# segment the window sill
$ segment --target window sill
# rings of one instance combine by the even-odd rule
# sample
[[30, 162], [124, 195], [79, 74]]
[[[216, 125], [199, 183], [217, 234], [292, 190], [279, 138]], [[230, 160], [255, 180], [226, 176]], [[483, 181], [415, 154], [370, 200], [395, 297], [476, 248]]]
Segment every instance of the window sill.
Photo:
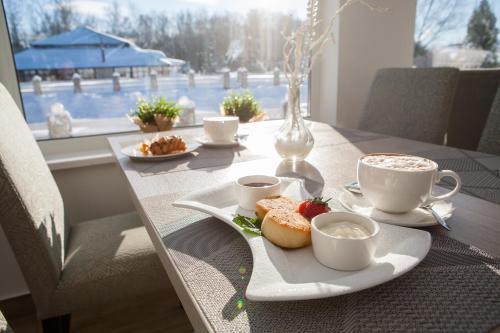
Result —
[[[105, 135], [116, 133], [137, 132], [138, 127], [125, 117], [121, 118], [88, 119], [74, 119], [72, 122], [73, 127], [72, 132], [72, 136], [66, 139], [77, 139], [83, 137]], [[49, 135], [49, 132], [47, 128], [47, 123], [30, 123], [29, 125], [33, 135], [38, 142], [52, 140]]]
[[78, 154], [70, 155], [57, 155], [46, 157], [46, 161], [51, 171], [85, 167], [92, 166], [114, 163], [114, 158], [112, 153], [108, 151], [97, 151], [93, 152], [87, 152]]
[[[128, 134], [139, 133], [135, 127], [135, 131], [114, 133], [82, 137], [75, 137], [51, 140], [42, 140], [37, 142], [51, 171], [77, 168], [107, 164], [111, 164], [115, 162], [113, 154], [108, 143], [108, 138], [112, 136], [118, 136]], [[202, 127], [199, 125], [182, 127], [177, 129], [193, 127]], [[313, 120], [310, 116], [303, 115], [305, 119]]]
[[61, 139], [53, 140], [38, 141], [38, 144], [51, 171], [100, 165], [114, 163], [114, 157], [107, 141], [108, 137], [116, 135], [123, 135], [123, 133], [116, 133], [118, 134], [96, 135], [98, 136]]

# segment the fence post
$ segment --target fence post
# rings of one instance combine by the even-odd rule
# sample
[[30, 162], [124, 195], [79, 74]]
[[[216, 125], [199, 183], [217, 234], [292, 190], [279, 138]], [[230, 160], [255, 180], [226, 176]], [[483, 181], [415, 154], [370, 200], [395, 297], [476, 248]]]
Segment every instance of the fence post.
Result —
[[241, 81], [242, 71], [243, 67], [239, 67], [237, 70], [237, 81], [241, 83]]
[[226, 89], [230, 89], [230, 72], [229, 68], [224, 68], [222, 69], [223, 81], [223, 88]]
[[158, 90], [158, 75], [156, 71], [152, 70], [150, 74], [150, 84], [151, 90]]
[[244, 67], [242, 68], [241, 69], [240, 84], [242, 88], [247, 88], [248, 86], [248, 70]]
[[73, 85], [74, 89], [74, 93], [80, 93], [82, 92], [81, 81], [81, 76], [79, 73], [75, 72], [72, 77]]
[[195, 87], [196, 83], [195, 85], [195, 71], [192, 69], [191, 68], [188, 72], [188, 81], [189, 87]]
[[42, 95], [43, 93], [41, 85], [42, 78], [40, 76], [36, 75], [32, 78], [32, 82], [35, 96], [36, 95]]
[[277, 66], [276, 68], [275, 66], [274, 71], [273, 84], [276, 86], [280, 85], [280, 70]]
[[119, 92], [121, 90], [120, 81], [120, 74], [117, 72], [113, 72], [112, 76], [113, 86], [113, 91], [115, 92]]

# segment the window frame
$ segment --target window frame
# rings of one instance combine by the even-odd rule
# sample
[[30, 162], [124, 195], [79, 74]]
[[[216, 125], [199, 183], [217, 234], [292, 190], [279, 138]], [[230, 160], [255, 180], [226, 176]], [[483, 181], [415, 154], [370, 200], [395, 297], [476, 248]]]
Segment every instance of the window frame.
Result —
[[[37, 142], [50, 167], [53, 161], [54, 169], [59, 169], [69, 162], [73, 163], [75, 159], [80, 161], [86, 157], [89, 157], [89, 164], [94, 164], [95, 156], [100, 156], [99, 160], [104, 160], [108, 163], [108, 158], [102, 158], [105, 154], [112, 154], [107, 141], [107, 137], [139, 133], [139, 130], [131, 131], [115, 132], [103, 134], [91, 134], [83, 136], [64, 138], [49, 138], [37, 139]], [[0, 0], [0, 49], [6, 50], [4, 56], [0, 57], [0, 80], [6, 87], [18, 105], [20, 111], [25, 118], [24, 106], [20, 91], [20, 84], [16, 73], [16, 69], [7, 22], [6, 15], [4, 8], [4, 1]], [[308, 95], [308, 103], [309, 119], [318, 120], [323, 117], [319, 114], [320, 97], [319, 93], [315, 93], [314, 87], [319, 87], [321, 82], [321, 70], [313, 70], [314, 74], [309, 74]], [[315, 67], [321, 67], [321, 56]], [[199, 127], [202, 125], [194, 125], [194, 127]], [[325, 0], [320, 0], [320, 3]]]

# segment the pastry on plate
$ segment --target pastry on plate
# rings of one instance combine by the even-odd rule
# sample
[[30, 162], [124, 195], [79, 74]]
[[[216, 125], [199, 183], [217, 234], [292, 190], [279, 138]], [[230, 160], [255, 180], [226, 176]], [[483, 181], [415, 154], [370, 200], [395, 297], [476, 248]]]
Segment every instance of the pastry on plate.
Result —
[[311, 244], [311, 226], [309, 221], [299, 213], [293, 210], [287, 209], [270, 209], [264, 217], [261, 227], [262, 234], [270, 241], [274, 244], [283, 248], [287, 248], [291, 249], [304, 247]]
[[264, 219], [265, 215], [272, 209], [279, 209], [295, 211], [297, 205], [295, 201], [287, 197], [281, 196], [275, 196], [277, 197], [272, 197], [259, 200], [256, 204], [256, 216], [260, 219]]
[[147, 154], [151, 153], [153, 155], [163, 155], [184, 152], [187, 148], [186, 142], [179, 136], [166, 136], [153, 139], [149, 144], [145, 142], [140, 144], [139, 149], [142, 153]]

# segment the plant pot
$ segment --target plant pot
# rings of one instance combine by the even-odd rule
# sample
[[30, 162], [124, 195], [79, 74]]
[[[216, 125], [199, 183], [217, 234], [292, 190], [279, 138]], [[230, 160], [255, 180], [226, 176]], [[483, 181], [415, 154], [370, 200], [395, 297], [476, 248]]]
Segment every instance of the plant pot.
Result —
[[148, 123], [146, 124], [139, 125], [141, 131], [145, 133], [156, 132], [158, 131], [158, 126], [155, 124]]
[[249, 121], [250, 122], [255, 122], [260, 121], [269, 120], [269, 116], [264, 112], [262, 112], [252, 117]]
[[153, 132], [157, 132], [158, 130], [158, 128], [156, 124], [154, 123], [144, 123], [139, 117], [135, 116], [133, 117], [130, 118], [130, 119], [134, 124], [138, 125], [141, 131], [145, 133]]
[[221, 115], [226, 116], [238, 116], [241, 123], [246, 123], [250, 121], [250, 120], [254, 115], [253, 113], [247, 110], [225, 110], [220, 104], [220, 111]]
[[176, 119], [161, 115], [155, 115], [155, 122], [160, 131], [166, 131], [171, 130]]

